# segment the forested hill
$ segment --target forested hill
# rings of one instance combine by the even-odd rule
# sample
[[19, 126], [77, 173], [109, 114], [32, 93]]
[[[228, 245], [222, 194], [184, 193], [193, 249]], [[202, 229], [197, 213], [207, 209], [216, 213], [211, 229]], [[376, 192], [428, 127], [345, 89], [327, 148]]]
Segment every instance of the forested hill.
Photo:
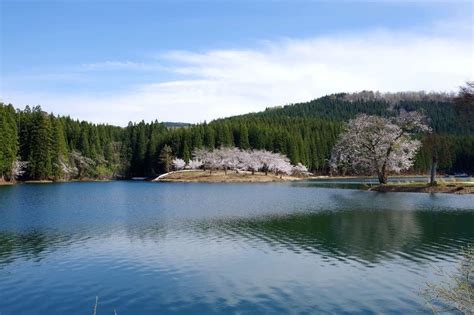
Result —
[[417, 157], [413, 172], [423, 173], [428, 169], [431, 162], [432, 148], [434, 144], [439, 154], [440, 170], [444, 172], [474, 172], [474, 107], [471, 97], [470, 102], [456, 102], [456, 95], [443, 93], [410, 92], [388, 93], [382, 94], [377, 92], [365, 91], [358, 93], [344, 93], [329, 95], [307, 102], [267, 108], [265, 111], [217, 120], [211, 123], [221, 129], [225, 129], [227, 124], [233, 126], [235, 144], [239, 145], [239, 132], [235, 133], [236, 126], [242, 126], [244, 133], [247, 126], [251, 148], [262, 148], [261, 143], [264, 143], [263, 148], [279, 151], [288, 155], [293, 162], [301, 162], [308, 166], [312, 171], [326, 173], [330, 151], [345, 122], [359, 114], [363, 113], [371, 115], [389, 116], [397, 114], [401, 110], [411, 111], [416, 110], [426, 115], [430, 126], [433, 130], [433, 134], [428, 137], [423, 137], [423, 146]]
[[271, 108], [261, 112], [221, 119], [206, 123], [177, 128], [156, 121], [152, 123], [131, 123], [124, 128], [107, 125], [98, 125], [45, 113], [38, 107], [16, 110], [10, 105], [0, 104], [0, 177], [8, 179], [24, 165], [24, 172], [20, 179], [45, 179], [98, 178], [144, 176], [155, 176], [163, 171], [160, 161], [160, 152], [165, 145], [170, 145], [175, 156], [190, 160], [194, 148], [203, 147], [237, 146], [243, 149], [264, 149], [285, 154], [295, 163], [301, 162], [314, 172], [327, 173], [331, 150], [346, 121], [361, 113], [389, 116], [401, 109], [422, 111], [428, 117], [435, 134], [423, 138], [424, 145], [417, 157], [413, 172], [424, 172], [429, 168], [433, 142], [438, 149], [440, 170], [446, 172], [459, 171], [474, 172], [474, 116], [472, 103], [462, 106], [453, 101], [455, 95], [428, 93], [404, 93], [382, 94], [369, 92], [330, 95], [309, 102]]
[[[262, 112], [243, 115], [238, 117], [247, 118], [255, 117], [262, 118], [292, 117], [321, 118], [336, 121], [346, 121], [361, 113], [365, 113], [371, 115], [388, 116], [392, 115], [401, 109], [409, 111], [418, 111], [423, 113], [430, 118], [430, 125], [437, 133], [450, 134], [470, 134], [474, 133], [474, 124], [465, 124], [463, 120], [465, 112], [457, 110], [453, 102], [454, 95], [450, 94], [434, 93], [412, 92], [389, 93], [383, 94], [367, 91], [363, 92], [350, 94], [343, 93], [326, 96], [308, 102], [268, 108]], [[474, 115], [471, 111], [470, 115]]]

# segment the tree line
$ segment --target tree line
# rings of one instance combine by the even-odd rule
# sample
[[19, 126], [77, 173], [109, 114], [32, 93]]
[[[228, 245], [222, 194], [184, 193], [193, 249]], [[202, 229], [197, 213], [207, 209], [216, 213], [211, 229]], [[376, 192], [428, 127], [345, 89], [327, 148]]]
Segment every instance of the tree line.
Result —
[[46, 113], [38, 106], [17, 110], [11, 105], [0, 103], [0, 178], [5, 179], [66, 180], [78, 178], [126, 178], [138, 176], [151, 177], [164, 172], [166, 168], [162, 155], [164, 148], [170, 150], [169, 155], [183, 160], [187, 163], [192, 159], [194, 150], [206, 148], [210, 150], [223, 147], [234, 147], [244, 150], [265, 150], [287, 156], [293, 165], [304, 164], [311, 172], [325, 174], [330, 172], [331, 152], [345, 126], [346, 122], [360, 114], [374, 115], [391, 118], [401, 111], [417, 111], [425, 115], [433, 133], [420, 137], [421, 147], [414, 159], [414, 166], [410, 171], [426, 173], [432, 163], [432, 151], [436, 150], [438, 169], [443, 172], [474, 172], [474, 125], [472, 121], [472, 100], [468, 102], [461, 92], [458, 96], [448, 95], [405, 93], [384, 95], [371, 92], [355, 94], [336, 94], [323, 97], [309, 102], [271, 108], [264, 111], [191, 125], [181, 128], [169, 128], [159, 121], [130, 123], [125, 127], [91, 123]]

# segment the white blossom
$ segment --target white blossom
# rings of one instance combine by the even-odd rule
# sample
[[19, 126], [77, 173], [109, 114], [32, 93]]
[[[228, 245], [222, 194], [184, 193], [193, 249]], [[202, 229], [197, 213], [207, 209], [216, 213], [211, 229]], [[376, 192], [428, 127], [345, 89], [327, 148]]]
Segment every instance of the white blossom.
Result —
[[202, 161], [197, 159], [192, 159], [194, 160], [189, 161], [188, 165], [190, 169], [197, 169], [202, 168], [200, 167], [204, 164], [203, 163]]
[[253, 174], [263, 168], [263, 164], [261, 160], [260, 160], [258, 156], [257, 151], [241, 151], [239, 157], [239, 162], [238, 169], [241, 170], [251, 171], [252, 173]]
[[364, 114], [358, 116], [354, 119], [350, 120], [347, 126], [347, 131], [341, 134], [338, 143], [334, 146], [330, 164], [333, 171], [338, 171], [342, 173], [349, 172], [357, 174], [377, 174], [379, 179], [380, 183], [387, 183], [387, 172], [399, 172], [409, 169], [413, 164], [415, 155], [420, 147], [421, 142], [412, 138], [416, 133], [429, 131], [429, 127], [423, 122], [424, 116], [416, 112], [401, 112], [399, 116], [391, 118], [387, 118], [376, 116], [371, 116]]
[[289, 175], [292, 173], [293, 167], [287, 157], [280, 154], [274, 154], [274, 158], [270, 167], [270, 170], [274, 171], [276, 174], [283, 175]]
[[26, 172], [26, 168], [29, 162], [25, 161], [14, 160], [12, 167], [12, 178], [17, 179], [21, 177]]
[[239, 158], [241, 151], [237, 148], [229, 148], [223, 147], [219, 149], [214, 151], [214, 153], [218, 162], [218, 168], [226, 171], [228, 170], [232, 170], [236, 169], [239, 165]]
[[297, 164], [297, 165], [293, 167], [292, 174], [299, 175], [307, 175], [309, 174], [308, 170], [306, 166], [300, 163]]
[[182, 159], [176, 158], [172, 161], [173, 168], [176, 170], [182, 170], [186, 166], [186, 162]]
[[293, 167], [287, 157], [279, 153], [274, 153], [264, 150], [241, 150], [237, 148], [231, 148], [224, 147], [211, 151], [204, 149], [196, 149], [193, 153], [193, 161], [199, 161], [204, 168], [211, 171], [217, 169], [226, 171], [229, 170], [245, 170], [254, 173], [258, 171], [271, 172], [282, 175], [283, 174], [291, 174], [293, 171]]
[[204, 169], [209, 170], [212, 172], [212, 170], [218, 169], [220, 165], [220, 161], [215, 153], [215, 152], [207, 150], [208, 149], [195, 149], [193, 152], [193, 160], [198, 160], [202, 162], [202, 167], [203, 165]]

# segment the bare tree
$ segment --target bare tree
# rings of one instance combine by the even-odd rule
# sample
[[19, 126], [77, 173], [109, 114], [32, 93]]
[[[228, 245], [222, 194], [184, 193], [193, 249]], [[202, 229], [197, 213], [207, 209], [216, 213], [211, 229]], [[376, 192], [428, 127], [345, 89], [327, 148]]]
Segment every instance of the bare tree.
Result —
[[438, 274], [446, 278], [439, 284], [428, 283], [426, 289], [421, 292], [427, 303], [430, 306], [434, 313], [446, 313], [459, 312], [463, 314], [474, 314], [474, 248], [469, 247], [463, 251], [462, 258], [454, 273], [448, 273], [441, 269], [439, 270]]
[[411, 91], [390, 93], [390, 92], [385, 93], [369, 91], [360, 91], [362, 92], [350, 93], [344, 94], [343, 99], [348, 102], [365, 101], [384, 101], [391, 105], [395, 105], [403, 101], [427, 101], [448, 102], [452, 100], [456, 95], [453, 93], [445, 93], [418, 91]]

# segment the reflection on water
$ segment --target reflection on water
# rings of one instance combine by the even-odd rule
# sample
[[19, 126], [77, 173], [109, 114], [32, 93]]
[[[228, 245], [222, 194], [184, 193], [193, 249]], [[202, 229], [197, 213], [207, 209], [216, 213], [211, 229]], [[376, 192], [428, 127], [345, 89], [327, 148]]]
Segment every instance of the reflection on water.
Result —
[[426, 310], [417, 292], [428, 279], [437, 280], [433, 266], [454, 267], [463, 246], [474, 241], [474, 197], [433, 194], [384, 194], [354, 190], [322, 189], [303, 184], [160, 184], [120, 182], [116, 183], [64, 184], [40, 186], [26, 185], [0, 190], [0, 313], [5, 314], [37, 313], [42, 314], [83, 314], [89, 311], [96, 295], [100, 297], [99, 313], [112, 313], [115, 308], [119, 314], [154, 313], [319, 313], [323, 312], [394, 313], [412, 313]]

